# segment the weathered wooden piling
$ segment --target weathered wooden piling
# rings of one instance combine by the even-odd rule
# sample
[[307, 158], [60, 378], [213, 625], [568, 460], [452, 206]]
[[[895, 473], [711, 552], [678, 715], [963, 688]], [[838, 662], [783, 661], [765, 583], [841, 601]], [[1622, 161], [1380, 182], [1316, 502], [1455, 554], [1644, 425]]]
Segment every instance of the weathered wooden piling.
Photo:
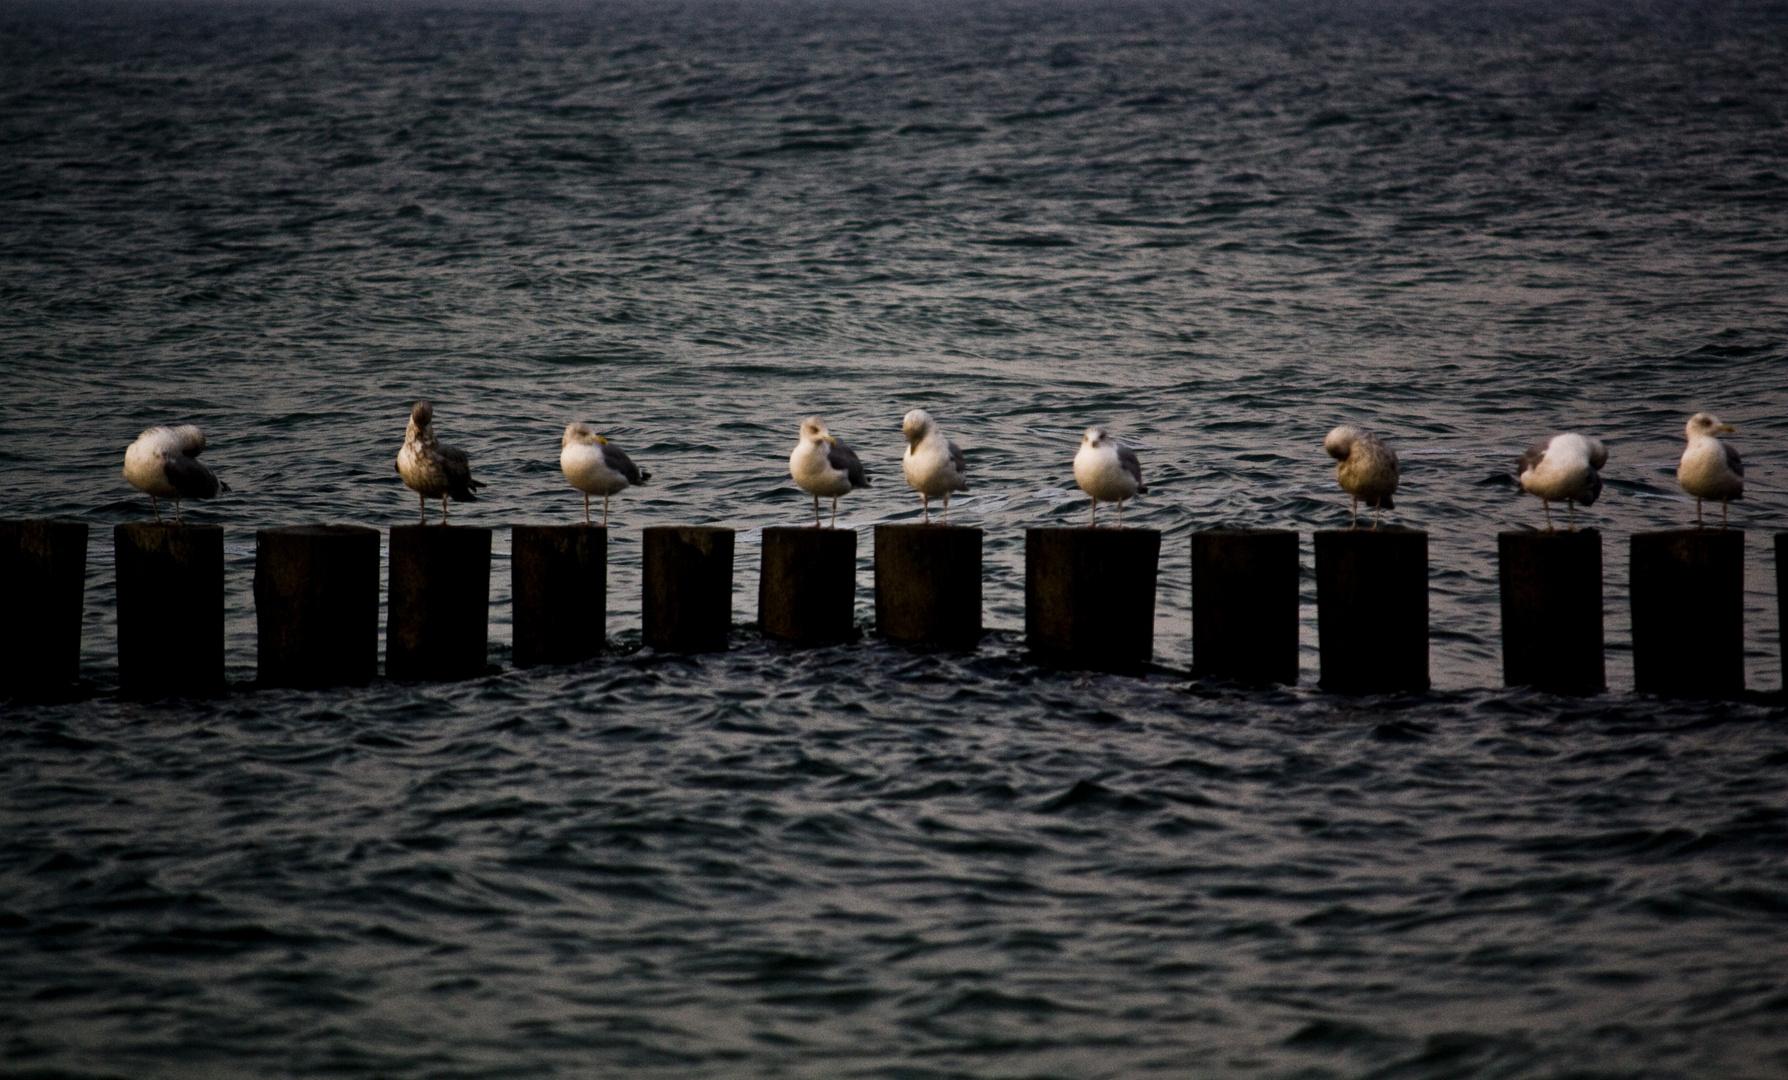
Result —
[[223, 530], [221, 526], [150, 523], [133, 523], [114, 526], [117, 590], [118, 664], [121, 689], [130, 696], [206, 695], [224, 689], [224, 575]]
[[309, 688], [366, 684], [376, 676], [378, 652], [379, 534], [376, 529], [350, 525], [312, 525], [258, 530], [254, 582], [258, 645], [258, 682], [265, 686]]
[[1602, 575], [1602, 537], [1597, 530], [1577, 531], [1511, 531], [1498, 534], [1499, 580], [1505, 684], [1567, 695], [1596, 694], [1605, 689]]
[[605, 646], [607, 527], [577, 524], [562, 526], [515, 526], [512, 531], [513, 661], [517, 667], [574, 663], [599, 655]]
[[1321, 689], [1332, 692], [1353, 694], [1425, 691], [1430, 685], [1428, 659], [1427, 533], [1389, 527], [1381, 530], [1318, 531], [1314, 534], [1318, 595], [1318, 622]]
[[1062, 668], [1123, 672], [1141, 669], [1151, 660], [1160, 532], [1148, 529], [1088, 528], [1035, 528], [1026, 531], [1026, 633], [1028, 649], [1037, 663]]
[[1743, 562], [1745, 533], [1741, 530], [1698, 529], [1633, 534], [1631, 538], [1630, 584], [1635, 690], [1667, 697], [1712, 699], [1734, 697], [1743, 691]]
[[917, 524], [884, 524], [874, 527], [874, 576], [876, 632], [881, 636], [899, 642], [971, 649], [982, 637], [982, 529], [960, 526]]
[[386, 675], [395, 680], [455, 680], [479, 676], [488, 670], [488, 611], [492, 533], [488, 528], [434, 525], [392, 526], [390, 536], [386, 655]]
[[797, 646], [812, 647], [841, 643], [855, 638], [854, 615], [857, 533], [853, 529], [783, 526], [763, 528], [759, 600], [759, 628], [765, 635]]
[[687, 653], [724, 651], [728, 646], [731, 617], [735, 532], [729, 528], [704, 526], [655, 526], [642, 529], [643, 585], [642, 634], [644, 644], [657, 650]]
[[0, 521], [0, 596], [4, 596], [4, 610], [0, 612], [0, 697], [41, 693], [68, 686], [78, 680], [88, 531], [85, 523], [40, 520]]
[[1220, 679], [1247, 685], [1295, 684], [1299, 675], [1298, 624], [1299, 535], [1293, 530], [1205, 530], [1191, 534], [1193, 676]]

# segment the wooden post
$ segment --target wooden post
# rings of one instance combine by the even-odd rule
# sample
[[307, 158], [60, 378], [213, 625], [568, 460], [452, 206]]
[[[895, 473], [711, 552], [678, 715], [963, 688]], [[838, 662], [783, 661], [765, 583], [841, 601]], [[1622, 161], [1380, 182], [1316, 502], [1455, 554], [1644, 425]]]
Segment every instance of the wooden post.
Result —
[[1141, 670], [1151, 660], [1160, 532], [1148, 529], [1085, 528], [1040, 528], [1026, 530], [1026, 631], [1028, 648], [1037, 662], [1054, 667], [1121, 672]]

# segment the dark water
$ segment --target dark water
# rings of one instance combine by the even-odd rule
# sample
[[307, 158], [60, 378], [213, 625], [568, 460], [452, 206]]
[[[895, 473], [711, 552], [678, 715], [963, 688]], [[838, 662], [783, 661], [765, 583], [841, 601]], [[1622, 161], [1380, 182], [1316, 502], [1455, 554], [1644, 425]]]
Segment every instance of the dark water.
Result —
[[[1778, 705], [1670, 705], [1631, 695], [1624, 535], [1689, 520], [1672, 475], [1686, 415], [1706, 408], [1737, 424], [1748, 470], [1747, 681], [1781, 688], [1768, 532], [1783, 527], [1788, 478], [1788, 8], [1781, 4], [739, 4], [265, 6], [23, 3], [0, 8], [0, 512], [92, 523], [84, 702], [0, 711], [0, 1076], [1773, 1077], [1788, 1075], [1788, 719]], [[119, 474], [122, 447], [148, 423], [199, 422], [232, 493], [188, 514], [227, 527], [231, 677], [253, 678], [252, 530], [268, 524], [411, 521], [416, 504], [391, 471], [409, 403], [424, 396], [490, 487], [455, 520], [497, 527], [492, 661], [508, 660], [507, 524], [573, 520], [582, 507], [557, 470], [558, 431], [588, 418], [656, 473], [616, 506], [608, 659], [463, 683], [134, 705], [116, 699], [109, 525], [148, 512]], [[741, 534], [735, 652], [692, 662], [638, 651], [638, 526], [711, 521], [753, 530], [806, 512], [785, 470], [799, 417], [817, 410], [861, 450], [878, 485], [844, 500], [850, 526], [917, 516], [898, 476], [899, 415], [926, 406], [968, 451], [975, 488], [953, 519], [987, 529], [989, 643], [972, 656], [919, 656], [877, 644], [788, 654], [754, 635], [755, 531]], [[1220, 523], [1317, 529], [1346, 519], [1319, 439], [1343, 419], [1384, 431], [1405, 459], [1397, 521], [1431, 532], [1434, 695], [1364, 702], [1318, 695], [1309, 604], [1303, 689], [1238, 695], [1189, 685], [1187, 534]], [[1139, 446], [1152, 491], [1125, 516], [1164, 532], [1155, 675], [1140, 679], [1040, 674], [1022, 657], [1022, 529], [1085, 514], [1067, 468], [1080, 428], [1099, 421]], [[1601, 435], [1612, 449], [1604, 499], [1584, 516], [1606, 532], [1610, 694], [1580, 703], [1500, 689], [1493, 534], [1540, 520], [1505, 475], [1529, 440], [1567, 427]]]

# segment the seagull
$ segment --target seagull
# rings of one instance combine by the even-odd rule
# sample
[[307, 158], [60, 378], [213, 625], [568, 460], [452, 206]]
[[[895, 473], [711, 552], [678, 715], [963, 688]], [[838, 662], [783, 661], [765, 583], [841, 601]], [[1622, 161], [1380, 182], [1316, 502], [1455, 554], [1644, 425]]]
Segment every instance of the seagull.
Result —
[[1704, 412], [1698, 412], [1691, 417], [1686, 426], [1687, 446], [1680, 460], [1677, 476], [1680, 486], [1697, 500], [1697, 526], [1702, 527], [1702, 500], [1718, 498], [1722, 503], [1722, 529], [1727, 525], [1727, 502], [1744, 498], [1743, 467], [1739, 454], [1719, 440], [1715, 435], [1733, 433], [1737, 429]]
[[1089, 525], [1096, 527], [1096, 509], [1099, 501], [1117, 502], [1118, 507], [1118, 527], [1122, 528], [1122, 506], [1124, 501], [1149, 490], [1143, 483], [1139, 461], [1134, 452], [1111, 438], [1102, 426], [1094, 426], [1087, 429], [1073, 463], [1073, 471], [1078, 485], [1092, 498], [1092, 509]]
[[604, 513], [603, 528], [608, 526], [609, 498], [631, 486], [643, 485], [651, 476], [650, 472], [640, 468], [624, 453], [586, 423], [574, 422], [567, 426], [562, 437], [561, 468], [571, 485], [584, 493], [586, 525], [590, 524], [590, 494], [600, 494], [603, 498]]
[[802, 422], [799, 442], [789, 458], [791, 476], [800, 488], [814, 495], [815, 528], [819, 526], [819, 498], [826, 495], [832, 499], [832, 527], [836, 525], [837, 497], [857, 488], [871, 486], [860, 461], [851, 448], [834, 438], [821, 418], [813, 415]]
[[157, 523], [164, 523], [159, 513], [158, 497], [173, 498], [176, 510], [176, 524], [180, 523], [180, 500], [184, 498], [207, 499], [231, 488], [219, 480], [211, 468], [197, 459], [207, 445], [199, 427], [190, 424], [177, 427], [158, 426], [145, 429], [126, 450], [123, 475], [132, 485], [150, 496]]
[[1550, 501], [1567, 500], [1570, 528], [1574, 531], [1574, 503], [1593, 505], [1602, 490], [1602, 482], [1598, 470], [1606, 464], [1607, 450], [1600, 440], [1573, 433], [1563, 433], [1531, 446], [1519, 459], [1517, 473], [1521, 491], [1541, 497], [1546, 512], [1547, 530], [1552, 530], [1549, 508]]
[[418, 493], [422, 524], [426, 524], [426, 499], [439, 496], [442, 501], [442, 526], [447, 525], [447, 503], [449, 496], [455, 501], [477, 501], [473, 490], [486, 485], [471, 478], [468, 459], [464, 452], [455, 447], [439, 443], [431, 427], [432, 406], [426, 401], [414, 405], [406, 431], [405, 440], [396, 462], [396, 470], [406, 485]]
[[1349, 425], [1341, 425], [1329, 432], [1324, 441], [1324, 450], [1339, 462], [1336, 472], [1339, 485], [1350, 494], [1353, 522], [1350, 528], [1357, 529], [1359, 502], [1363, 500], [1374, 508], [1373, 529], [1378, 528], [1378, 512], [1382, 509], [1395, 509], [1392, 497], [1399, 485], [1397, 456], [1378, 436]]
[[903, 431], [908, 443], [903, 459], [903, 471], [907, 484], [921, 494], [925, 522], [929, 524], [929, 497], [942, 495], [946, 522], [950, 492], [969, 490], [966, 475], [966, 459], [961, 449], [955, 443], [944, 436], [928, 412], [915, 408], [904, 416]]

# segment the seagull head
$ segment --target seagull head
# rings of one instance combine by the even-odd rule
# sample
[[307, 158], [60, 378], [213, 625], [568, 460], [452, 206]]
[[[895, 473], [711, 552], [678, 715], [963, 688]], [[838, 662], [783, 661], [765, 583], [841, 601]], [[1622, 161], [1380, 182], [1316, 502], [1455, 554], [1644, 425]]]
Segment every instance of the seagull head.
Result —
[[802, 441], [811, 442], [823, 442], [835, 445], [836, 441], [822, 419], [817, 416], [811, 416], [803, 421], [800, 436]]
[[568, 425], [562, 437], [562, 447], [574, 444], [588, 445], [597, 444], [607, 445], [608, 440], [595, 432], [590, 424], [582, 422], [575, 422]]
[[911, 446], [916, 446], [933, 430], [934, 422], [929, 413], [921, 409], [913, 409], [906, 414], [903, 420], [903, 434]]
[[1340, 425], [1330, 431], [1324, 439], [1324, 449], [1330, 456], [1338, 460], [1344, 460], [1350, 455], [1354, 443], [1360, 434], [1359, 430], [1351, 425]]
[[1698, 412], [1691, 417], [1686, 426], [1686, 436], [1691, 439], [1703, 436], [1710, 437], [1719, 434], [1729, 434], [1737, 431], [1734, 426], [1721, 422], [1717, 417], [1705, 412]]
[[1095, 425], [1086, 430], [1083, 437], [1083, 445], [1097, 447], [1105, 446], [1109, 440], [1109, 435], [1102, 426]]
[[1608, 452], [1602, 440], [1591, 437], [1585, 437], [1584, 440], [1588, 447], [1589, 463], [1592, 469], [1599, 470], [1605, 466], [1608, 458]]
[[420, 401], [415, 404], [411, 413], [410, 422], [420, 429], [426, 427], [432, 422], [432, 405], [426, 401]]

